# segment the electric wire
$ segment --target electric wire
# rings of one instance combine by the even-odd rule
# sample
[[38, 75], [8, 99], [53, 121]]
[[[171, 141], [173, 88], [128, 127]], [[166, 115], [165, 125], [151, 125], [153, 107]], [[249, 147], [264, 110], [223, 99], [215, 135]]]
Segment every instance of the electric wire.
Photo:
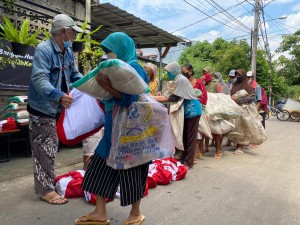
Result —
[[[214, 16], [211, 16], [206, 13], [197, 7], [185, 0], [182, 0], [185, 2], [189, 5], [191, 6], [200, 12], [214, 20], [224, 25], [232, 28], [233, 29], [237, 29], [233, 27], [226, 24], [219, 20], [215, 18], [212, 17]], [[247, 32], [249, 31], [244, 31], [246, 30], [238, 29], [243, 32]]]
[[[176, 32], [184, 29], [194, 25], [207, 19], [212, 18], [210, 17], [215, 16], [219, 14], [220, 12], [216, 13], [211, 16], [208, 16], [202, 19], [190, 24], [176, 30], [169, 33], [174, 33]], [[246, 2], [244, 1], [240, 3], [239, 3], [228, 8], [225, 10], [230, 10], [238, 6], [244, 2]]]

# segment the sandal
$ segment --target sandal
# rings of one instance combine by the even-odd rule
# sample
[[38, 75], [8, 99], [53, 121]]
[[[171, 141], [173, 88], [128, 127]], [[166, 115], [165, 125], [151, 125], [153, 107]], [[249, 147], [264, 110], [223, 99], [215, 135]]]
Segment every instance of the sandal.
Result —
[[204, 157], [204, 154], [198, 153], [196, 157], [196, 158], [200, 158]]
[[243, 154], [245, 152], [241, 151], [243, 150], [237, 149], [232, 153], [238, 155], [240, 154]]
[[52, 193], [54, 194], [49, 193], [44, 195], [44, 196], [41, 197], [42, 200], [48, 202], [50, 204], [59, 205], [67, 203], [69, 200], [59, 195], [58, 193], [54, 192]]
[[140, 219], [135, 221], [129, 222], [126, 220], [124, 224], [125, 225], [132, 225], [130, 224], [134, 225], [138, 225], [143, 224], [141, 223], [145, 220], [145, 216], [143, 215], [142, 214]]
[[[76, 219], [75, 222], [76, 225], [107, 225], [111, 222], [109, 220], [103, 221], [101, 221], [97, 219], [90, 215], [84, 215], [86, 216], [82, 216], [80, 219]], [[83, 219], [85, 220], [82, 220]]]
[[222, 155], [222, 153], [218, 153], [220, 154], [216, 154], [215, 153], [214, 158], [219, 159], [221, 159]]

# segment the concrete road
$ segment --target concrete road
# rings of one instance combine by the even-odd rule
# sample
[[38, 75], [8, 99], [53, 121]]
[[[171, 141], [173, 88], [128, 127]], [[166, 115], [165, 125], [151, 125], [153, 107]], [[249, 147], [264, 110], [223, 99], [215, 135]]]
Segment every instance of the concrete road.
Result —
[[[144, 224], [153, 225], [245, 225], [293, 225], [300, 224], [300, 122], [282, 122], [273, 117], [267, 121], [267, 128], [268, 140], [257, 149], [245, 151], [244, 155], [233, 155], [227, 147], [221, 160], [214, 159], [212, 149], [209, 155], [198, 161], [193, 170], [189, 171], [186, 178], [166, 186], [162, 186], [149, 190], [149, 195], [143, 199], [141, 208], [146, 217]], [[34, 225], [73, 224], [74, 219], [90, 212], [94, 206], [86, 203], [84, 199], [71, 199], [68, 204], [57, 206], [48, 204], [38, 199], [33, 190], [33, 179], [31, 173], [31, 159], [17, 159], [13, 158], [11, 162], [0, 164], [1, 181], [0, 186], [0, 225]], [[81, 167], [81, 149], [61, 150], [58, 156], [59, 169], [56, 173], [61, 174]], [[123, 224], [130, 209], [129, 207], [120, 207], [118, 199], [107, 204], [111, 225]]]

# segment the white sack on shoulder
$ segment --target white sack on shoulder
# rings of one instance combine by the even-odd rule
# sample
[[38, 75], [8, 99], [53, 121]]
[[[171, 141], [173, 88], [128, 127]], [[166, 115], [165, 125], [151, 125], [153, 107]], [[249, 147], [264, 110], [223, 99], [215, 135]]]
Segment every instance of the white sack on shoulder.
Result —
[[232, 119], [240, 117], [242, 115], [243, 111], [236, 102], [232, 100], [231, 97], [222, 93], [207, 93], [208, 95], [208, 99], [207, 103], [206, 108], [210, 116], [210, 118], [214, 119], [215, 115], [216, 116], [223, 119]]
[[146, 83], [133, 67], [121, 60], [117, 59], [110, 59], [100, 63], [98, 67], [89, 72], [89, 73], [79, 80], [72, 84], [72, 86], [84, 92], [97, 99], [111, 99], [112, 95], [101, 87], [96, 80], [96, 77], [100, 70], [103, 70], [103, 73], [107, 75], [111, 83], [112, 87], [121, 92], [126, 94], [137, 95], [144, 93], [148, 89], [148, 85]]

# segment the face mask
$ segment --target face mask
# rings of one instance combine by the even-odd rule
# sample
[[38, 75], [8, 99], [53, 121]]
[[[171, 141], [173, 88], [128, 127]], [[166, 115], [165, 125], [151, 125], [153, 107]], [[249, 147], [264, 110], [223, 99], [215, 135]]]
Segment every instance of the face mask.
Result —
[[117, 55], [115, 53], [111, 52], [110, 52], [108, 53], [107, 54], [107, 59], [117, 59]]
[[175, 75], [173, 73], [169, 72], [167, 72], [167, 75], [169, 79], [174, 80], [175, 79]]
[[237, 77], [236, 79], [237, 83], [241, 83], [243, 80], [243, 78], [241, 77]]
[[69, 37], [68, 33], [67, 32], [67, 36], [69, 40], [67, 41], [62, 42], [64, 43], [64, 48], [68, 48], [72, 47], [72, 42]]
[[248, 82], [249, 83], [251, 84], [252, 80], [253, 79], [249, 79]]
[[187, 72], [184, 73], [183, 71], [182, 74], [183, 75], [187, 78], [189, 79], [190, 78], [190, 74]]

